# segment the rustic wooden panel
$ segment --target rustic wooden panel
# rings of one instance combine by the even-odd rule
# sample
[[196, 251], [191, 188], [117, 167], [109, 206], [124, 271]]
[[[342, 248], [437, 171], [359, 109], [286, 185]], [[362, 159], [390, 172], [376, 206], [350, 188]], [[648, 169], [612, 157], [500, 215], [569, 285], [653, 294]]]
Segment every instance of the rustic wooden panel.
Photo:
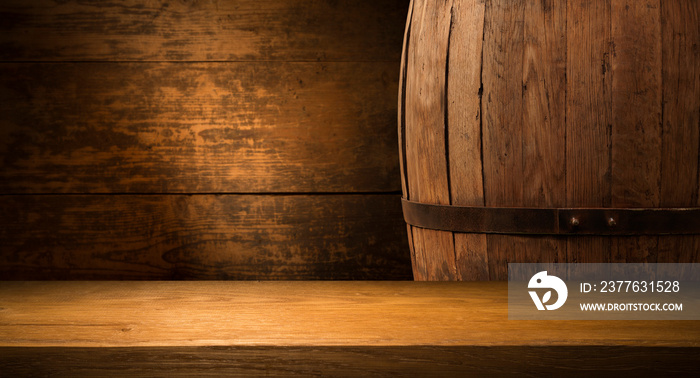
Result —
[[524, 53], [523, 49], [524, 7], [523, 1], [498, 0], [487, 3], [484, 29], [483, 62], [483, 115], [484, 119], [483, 134], [484, 195], [487, 206], [522, 206], [523, 188], [522, 170], [524, 165], [522, 155], [523, 90], [522, 86]]
[[[449, 159], [450, 191], [451, 204], [459, 206], [484, 206], [483, 179], [481, 157], [481, 129], [482, 125], [481, 112], [482, 105], [481, 98], [482, 49], [485, 3], [476, 0], [454, 2], [452, 10], [452, 28], [450, 33], [448, 62], [446, 103], [447, 109], [447, 134], [449, 146], [447, 159]], [[487, 280], [489, 274], [486, 236], [482, 234], [468, 234], [454, 233], [456, 272], [454, 279], [461, 280]]]
[[[700, 41], [700, 2], [675, 0], [661, 2], [662, 74], [663, 91], [662, 96], [662, 144], [660, 194], [660, 206], [673, 207], [687, 207], [698, 206], [699, 173], [700, 113], [700, 50], [697, 45]], [[657, 262], [667, 262], [700, 261], [696, 257], [700, 252], [700, 236], [685, 236], [675, 238], [659, 237]]]
[[[526, 0], [524, 6], [522, 86], [522, 159], [523, 169], [518, 179], [522, 181], [523, 193], [521, 205], [536, 207], [566, 207], [566, 143], [561, 142], [566, 139], [566, 106], [567, 16], [566, 1]], [[567, 241], [556, 237], [532, 237], [527, 241], [516, 262], [565, 262], [567, 254]]]
[[[483, 91], [483, 171], [485, 206], [522, 206], [523, 194], [523, 155], [522, 151], [523, 129], [522, 89], [524, 49], [523, 45], [524, 13], [524, 1], [499, 0], [487, 3], [485, 13], [483, 52], [483, 71], [482, 75]], [[487, 239], [489, 254], [489, 275], [491, 280], [503, 280], [507, 278], [507, 262], [517, 261], [522, 252], [526, 238], [520, 236], [488, 235]]]
[[[445, 119], [447, 115], [445, 98], [447, 94], [445, 75], [449, 45], [449, 35], [451, 28], [451, 1], [446, 2], [433, 6], [431, 2], [415, 0], [412, 15], [413, 19], [410, 38], [411, 44], [407, 60], [406, 89], [406, 139], [407, 149], [406, 158], [408, 166], [407, 176], [410, 199], [420, 202], [446, 204], [450, 203], [448, 170], [445, 158], [447, 145]], [[431, 253], [424, 256], [426, 274], [428, 280], [447, 279], [455, 276], [455, 259], [452, 233], [418, 228], [413, 228], [414, 243], [419, 246], [425, 246]]]
[[536, 207], [566, 207], [566, 152], [564, 143], [566, 127], [566, 107], [567, 19], [565, 2], [553, 2], [538, 0], [526, 0], [524, 8], [522, 86], [522, 131], [523, 135], [522, 146], [523, 171], [519, 177], [523, 182], [523, 200], [522, 205]]
[[[660, 205], [661, 158], [662, 140], [661, 104], [662, 96], [662, 60], [660, 6], [659, 0], [640, 1], [632, 0], [613, 0], [611, 10], [611, 36], [614, 42], [612, 58], [612, 76], [613, 120], [611, 136], [612, 207], [655, 207]], [[616, 262], [657, 262], [658, 237], [642, 236], [643, 237], [613, 239], [611, 261]]]
[[663, 108], [661, 173], [660, 188], [660, 206], [677, 207], [694, 206], [698, 196], [698, 163], [700, 136], [700, 47], [700, 1], [689, 1], [674, 0], [661, 2], [662, 81], [663, 86], [662, 101]]
[[[566, 104], [566, 190], [567, 206], [576, 207], [609, 207], [611, 203], [610, 158], [612, 118], [612, 72], [610, 60], [612, 42], [610, 32], [610, 0], [597, 0], [595, 1], [568, 1], [567, 6], [567, 81]], [[567, 258], [569, 262], [592, 263], [610, 262], [611, 255], [610, 238], [600, 237], [570, 238], [567, 243]]]
[[453, 205], [470, 206], [484, 206], [483, 183], [481, 161], [481, 93], [482, 65], [481, 61], [485, 4], [477, 0], [468, 0], [453, 3], [451, 29], [449, 36], [448, 72], [446, 72], [446, 126], [449, 145], [448, 154], [450, 174], [450, 200]]
[[429, 1], [416, 0], [414, 5], [410, 52], [408, 56], [406, 84], [406, 133], [408, 172], [408, 185], [411, 199], [422, 202], [448, 204], [450, 200], [445, 155], [445, 72], [450, 24], [450, 3], [433, 7]]
[[150, 377], [157, 376], [180, 377], [263, 376], [267, 377], [312, 376], [355, 377], [360, 376], [389, 377], [522, 376], [615, 376], [692, 376], [697, 373], [697, 361], [700, 357], [699, 348], [649, 347], [615, 347], [603, 346], [581, 347], [559, 346], [499, 347], [449, 346], [374, 346], [354, 347], [321, 346], [317, 347], [145, 347], [123, 348], [20, 348], [12, 347], [0, 348], [0, 369], [9, 376], [37, 376], [70, 377], [83, 376]]
[[508, 346], [593, 347], [693, 347], [697, 352], [700, 329], [693, 320], [639, 321], [555, 321], [508, 321], [507, 282], [192, 282], [69, 282], [0, 282], [0, 347], [141, 347], [248, 346], [353, 346], [475, 346], [504, 347]]
[[348, 0], [291, 0], [187, 1], [150, 0], [99, 1], [5, 0], [0, 6], [0, 60], [7, 61], [47, 60], [58, 61], [239, 61], [262, 60], [327, 61], [399, 61], [402, 31], [407, 5], [407, 0], [352, 1]]
[[612, 151], [612, 206], [647, 207], [659, 205], [659, 195], [661, 143], [661, 59], [662, 53], [661, 49], [660, 10], [659, 0], [640, 1], [624, 0], [614, 0], [612, 8], [612, 37], [614, 41], [614, 48], [612, 60], [613, 75], [612, 80], [613, 104]]
[[102, 63], [0, 64], [0, 193], [220, 192], [305, 192], [394, 191], [400, 188], [395, 121], [399, 63]]
[[289, 196], [247, 195], [42, 195], [38, 196], [0, 196], [0, 280], [69, 279], [411, 279], [410, 259], [398, 195], [295, 195]]

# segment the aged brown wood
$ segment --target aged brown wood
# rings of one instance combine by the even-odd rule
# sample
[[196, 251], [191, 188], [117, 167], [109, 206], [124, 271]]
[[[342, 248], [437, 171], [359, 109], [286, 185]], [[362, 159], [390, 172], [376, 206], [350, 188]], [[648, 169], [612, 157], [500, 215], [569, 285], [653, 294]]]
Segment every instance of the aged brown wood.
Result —
[[0, 61], [155, 61], [257, 61], [261, 60], [292, 61], [396, 61], [400, 58], [401, 34], [407, 0], [349, 1], [316, 0], [170, 1], [164, 0], [144, 1], [132, 0], [103, 2], [99, 1], [5, 0], [0, 6]]
[[[323, 0], [92, 1], [10, 0], [0, 2], [0, 195], [29, 194], [33, 197], [0, 197], [4, 230], [0, 231], [1, 279], [72, 279], [105, 278], [156, 279], [187, 278], [296, 279], [309, 278], [409, 279], [407, 246], [395, 194], [399, 187], [394, 116], [403, 23], [407, 6], [406, 0], [347, 1]], [[116, 197], [43, 197], [47, 194], [120, 194]], [[197, 194], [199, 197], [126, 197], [127, 194]], [[202, 213], [182, 213], [179, 205], [201, 209]], [[335, 193], [363, 193], [368, 195], [326, 197]], [[218, 194], [256, 194], [250, 197], [214, 196]], [[284, 194], [301, 193], [303, 197], [263, 197]], [[70, 223], [45, 221], [73, 217]]]
[[[522, 159], [523, 169], [520, 177], [527, 177], [523, 182], [523, 206], [558, 207], [566, 205], [566, 144], [562, 142], [565, 138], [567, 37], [566, 26], [566, 1], [550, 1], [544, 2], [531, 0], [524, 3], [523, 43], [524, 55], [522, 74], [522, 104], [523, 112]], [[531, 261], [545, 261], [562, 262], [566, 261], [566, 240], [553, 237], [542, 237], [529, 239], [520, 259]]]
[[152, 346], [309, 346], [332, 345], [358, 346], [365, 345], [390, 346], [415, 345], [470, 346], [605, 346], [698, 347], [700, 331], [695, 321], [558, 321], [554, 328], [551, 321], [513, 321], [507, 319], [507, 284], [503, 282], [435, 282], [427, 283], [405, 282], [91, 282], [66, 281], [62, 282], [0, 282], [0, 345], [21, 347]]
[[[662, 206], [677, 206], [690, 203], [700, 207], [698, 197], [698, 160], [695, 156], [700, 140], [700, 129], [687, 126], [700, 124], [700, 112], [697, 105], [700, 97], [700, 53], [697, 42], [700, 38], [700, 5], [696, 2], [664, 1], [661, 6], [662, 54], [662, 79], [663, 85], [662, 102], [664, 118], [662, 128], [662, 177], [659, 201]], [[658, 262], [700, 261], [700, 236], [688, 236], [683, 238], [672, 238], [660, 237], [657, 258]]]
[[276, 63], [98, 63], [0, 64], [0, 192], [4, 193], [249, 192], [315, 192], [394, 191], [399, 189], [399, 180], [394, 115], [398, 63]]
[[[610, 34], [610, 0], [581, 1], [567, 1], [567, 30], [566, 123], [566, 169], [567, 205], [574, 207], [607, 207], [611, 206], [610, 159], [610, 135], [612, 124], [612, 75], [611, 62], [612, 42]], [[587, 237], [567, 239], [567, 261], [584, 263], [599, 262], [610, 262], [610, 238]]]
[[[659, 206], [661, 174], [662, 107], [660, 4], [659, 0], [640, 1], [626, 0], [613, 2], [611, 9], [611, 36], [614, 46], [612, 57], [612, 87], [613, 123], [611, 129], [611, 207]], [[612, 240], [611, 261], [616, 262], [657, 262], [658, 238], [646, 236]], [[676, 164], [683, 164], [682, 160]]]
[[0, 369], [9, 376], [37, 376], [70, 377], [82, 376], [149, 377], [158, 376], [179, 377], [270, 376], [399, 377], [509, 376], [531, 375], [582, 377], [601, 374], [644, 376], [691, 376], [697, 373], [695, 362], [700, 356], [699, 348], [673, 347], [610, 347], [606, 346], [578, 347], [555, 347], [533, 346], [522, 347], [367, 346], [270, 347], [159, 347], [83, 348], [61, 347], [31, 348], [0, 347]]
[[[460, 164], [462, 157], [475, 161], [479, 161], [481, 154], [480, 134], [481, 130], [481, 59], [483, 35], [478, 34], [483, 30], [485, 4], [479, 0], [457, 2], [453, 4], [450, 40], [449, 68], [451, 73], [446, 79], [447, 91], [446, 95], [447, 107], [447, 135], [449, 143], [449, 167], [451, 204], [461, 206], [484, 206], [482, 166], [478, 164]], [[474, 234], [453, 234], [454, 242], [457, 278], [489, 279], [488, 258], [481, 251], [485, 249], [487, 241], [486, 235]], [[472, 63], [474, 57], [479, 57], [479, 62]]]
[[[517, 206], [522, 203], [523, 193], [523, 180], [517, 179], [523, 170], [522, 153], [522, 107], [523, 47], [523, 1], [498, 0], [486, 3], [483, 44], [482, 83], [483, 89], [482, 104], [483, 114], [481, 143], [483, 147], [482, 158], [484, 189], [484, 202], [487, 207], [497, 204], [504, 206]], [[505, 279], [507, 272], [507, 262], [526, 251], [522, 245], [522, 236], [488, 235], [487, 240], [489, 266], [489, 278], [493, 280]]]
[[201, 375], [230, 373], [249, 375], [368, 375], [452, 376], [456, 373], [499, 375], [510, 373], [560, 373], [589, 375], [600, 371], [610, 374], [659, 372], [691, 375], [698, 367], [700, 330], [693, 321], [557, 321], [555, 328], [550, 321], [507, 321], [507, 284], [498, 282], [479, 283], [313, 282], [5, 282], [0, 283], [0, 365], [4, 374], [17, 375], [87, 375]]
[[[427, 2], [415, 1], [413, 5], [411, 34], [406, 57], [406, 91], [405, 116], [407, 183], [413, 200], [450, 204], [449, 184], [445, 159], [431, 159], [432, 154], [445, 157], [445, 126], [446, 110], [445, 97], [446, 93], [445, 80], [446, 60], [449, 49], [449, 36], [452, 22], [450, 13], [451, 1], [441, 2], [433, 6]], [[412, 232], [415, 249], [423, 251], [423, 256], [416, 254], [416, 260], [425, 262], [424, 277], [430, 280], [444, 279], [455, 274], [454, 253], [454, 242], [451, 234], [427, 229], [413, 228]], [[425, 255], [426, 246], [438, 246], [432, 252], [442, 255], [437, 260]], [[444, 260], [452, 263], [443, 264]]]
[[[698, 3], [690, 0], [660, 1], [604, 0], [588, 2], [527, 0], [453, 1], [438, 5], [428, 1], [415, 0], [411, 30], [428, 30], [433, 34], [416, 39], [412, 34], [406, 48], [405, 113], [407, 168], [402, 171], [408, 183], [403, 196], [414, 202], [458, 206], [571, 208], [580, 207], [698, 207], [698, 150], [700, 109]], [[486, 235], [486, 245], [473, 238], [467, 259], [463, 257], [465, 247], [456, 245], [458, 239], [484, 237], [483, 233], [464, 234], [411, 227], [416, 264], [441, 271], [418, 279], [506, 279], [508, 262], [633, 262], [698, 261], [699, 238], [691, 236], [574, 237]], [[474, 88], [480, 88], [479, 112], [475, 111]], [[448, 17], [451, 21], [449, 34], [439, 28]], [[416, 9], [433, 16], [430, 22], [416, 15]], [[443, 97], [433, 95], [441, 86], [446, 90]], [[447, 42], [449, 49], [437, 50]]]
[[129, 279], [163, 280], [172, 279], [251, 279], [289, 280], [310, 279], [410, 279], [411, 269], [398, 195], [295, 195], [289, 196], [243, 195], [45, 195], [41, 196], [0, 196], [0, 280]]

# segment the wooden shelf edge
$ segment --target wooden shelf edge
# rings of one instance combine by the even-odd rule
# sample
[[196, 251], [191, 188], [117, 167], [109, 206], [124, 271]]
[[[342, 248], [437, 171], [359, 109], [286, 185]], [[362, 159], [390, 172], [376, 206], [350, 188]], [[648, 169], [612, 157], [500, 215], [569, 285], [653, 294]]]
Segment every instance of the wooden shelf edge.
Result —
[[507, 282], [420, 282], [314, 281], [250, 282], [230, 281], [160, 282], [61, 281], [57, 282], [0, 282], [0, 347], [322, 347], [394, 347], [417, 346], [464, 347], [551, 347], [555, 346], [596, 347], [624, 346], [635, 347], [685, 347], [700, 348], [700, 327], [696, 321], [510, 321], [507, 317]]

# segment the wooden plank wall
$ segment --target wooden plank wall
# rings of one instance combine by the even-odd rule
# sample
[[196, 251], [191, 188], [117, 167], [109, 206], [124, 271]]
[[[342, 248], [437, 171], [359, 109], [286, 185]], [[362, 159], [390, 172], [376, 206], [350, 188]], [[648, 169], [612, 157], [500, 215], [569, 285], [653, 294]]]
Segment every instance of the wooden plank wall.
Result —
[[10, 0], [0, 3], [0, 279], [411, 279], [410, 259], [400, 205], [400, 185], [396, 129], [396, 100], [403, 29], [409, 2], [405, 0], [339, 1], [328, 0], [90, 1]]

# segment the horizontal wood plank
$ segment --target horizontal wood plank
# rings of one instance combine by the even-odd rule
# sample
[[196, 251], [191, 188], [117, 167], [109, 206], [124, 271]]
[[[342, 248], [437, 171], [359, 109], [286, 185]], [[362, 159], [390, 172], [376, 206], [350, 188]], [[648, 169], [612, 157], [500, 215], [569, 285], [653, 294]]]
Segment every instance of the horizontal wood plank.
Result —
[[60, 63], [33, 64], [5, 63], [0, 65], [0, 193], [70, 193], [319, 192], [353, 192], [398, 191], [400, 186], [396, 128], [396, 98], [399, 64], [393, 63]]
[[393, 195], [44, 195], [0, 196], [0, 280], [131, 279], [147, 280], [196, 279], [288, 280], [309, 279], [411, 279], [411, 266], [399, 196]]
[[81, 347], [308, 346], [530, 346], [693, 347], [700, 348], [700, 329], [695, 321], [514, 321], [507, 318], [507, 282], [222, 282], [0, 282], [0, 347]]
[[563, 346], [549, 347], [507, 346], [503, 347], [375, 346], [324, 347], [146, 347], [124, 348], [32, 348], [0, 347], [0, 369], [9, 376], [37, 376], [70, 377], [82, 376], [151, 377], [155, 376], [184, 377], [258, 376], [273, 377], [285, 376], [356, 377], [361, 376], [386, 377], [524, 376], [531, 377], [552, 376], [581, 377], [599, 376], [603, 373], [609, 376], [692, 376], [697, 373], [696, 361], [700, 358], [700, 348], [648, 347], [618, 347], [602, 346], [580, 347]]
[[408, 6], [408, 0], [339, 1], [335, 0], [292, 0], [186, 1], [150, 0], [97, 1], [5, 0], [0, 4], [0, 61], [247, 61], [256, 60], [319, 61], [399, 61], [402, 33]]
[[185, 282], [0, 282], [0, 370], [9, 375], [98, 376], [290, 376], [434, 376], [528, 374], [532, 376], [560, 375], [589, 377], [593, 374], [690, 375], [696, 372], [700, 349], [700, 330], [694, 321], [507, 321], [507, 282]]

